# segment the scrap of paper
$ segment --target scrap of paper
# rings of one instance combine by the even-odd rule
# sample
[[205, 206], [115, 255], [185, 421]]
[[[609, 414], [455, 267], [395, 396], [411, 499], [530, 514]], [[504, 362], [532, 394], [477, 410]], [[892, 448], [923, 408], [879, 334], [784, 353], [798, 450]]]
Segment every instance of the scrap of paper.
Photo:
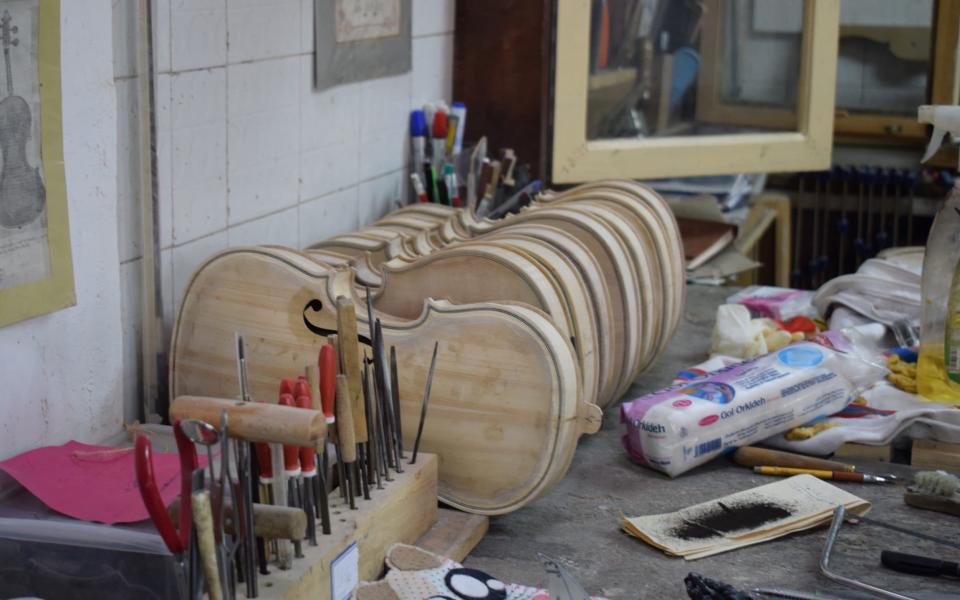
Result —
[[829, 522], [837, 505], [843, 504], [849, 513], [863, 515], [870, 509], [870, 503], [816, 477], [804, 474], [733, 494], [689, 507], [670, 513], [622, 519], [622, 527], [626, 532], [669, 554], [692, 560], [781, 537], [794, 532], [812, 528]]
[[[136, 481], [133, 448], [119, 448], [89, 445], [74, 441], [58, 446], [48, 446], [32, 450], [1, 462], [0, 468], [14, 478], [48, 507], [72, 518], [109, 524], [140, 521], [149, 518]], [[152, 456], [157, 484], [164, 502], [168, 504], [179, 494], [179, 457], [175, 454], [154, 452]], [[205, 457], [200, 456], [200, 467], [206, 464]]]

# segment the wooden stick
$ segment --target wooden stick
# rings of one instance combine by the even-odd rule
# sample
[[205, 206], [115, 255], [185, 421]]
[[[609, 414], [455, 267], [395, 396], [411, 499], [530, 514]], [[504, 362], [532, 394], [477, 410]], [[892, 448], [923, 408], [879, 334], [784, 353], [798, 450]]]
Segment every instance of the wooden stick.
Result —
[[170, 408], [171, 419], [183, 419], [190, 418], [202, 420], [219, 429], [221, 411], [227, 411], [231, 437], [253, 442], [279, 443], [287, 445], [312, 447], [322, 449], [326, 434], [326, 422], [322, 411], [302, 409], [272, 404], [252, 402], [248, 403], [219, 398], [196, 396], [180, 396], [174, 400]]
[[198, 542], [199, 551], [201, 562], [207, 582], [207, 587], [210, 600], [222, 600], [222, 591], [217, 561], [217, 552], [214, 537], [213, 519], [209, 491], [201, 490], [191, 494], [192, 501], [191, 509]]
[[348, 380], [350, 394], [348, 398], [352, 412], [355, 437], [356, 443], [364, 443], [368, 441], [368, 433], [366, 427], [365, 413], [360, 392], [361, 386], [360, 355], [355, 306], [352, 300], [342, 296], [337, 299], [337, 323], [341, 370]]
[[[306, 517], [303, 510], [292, 507], [253, 503], [254, 531], [256, 537], [285, 540], [302, 538], [306, 531]], [[226, 533], [235, 534], [234, 508], [232, 504], [224, 504], [224, 528]], [[168, 510], [172, 520], [178, 523], [180, 507], [180, 501], [178, 497], [170, 506]]]

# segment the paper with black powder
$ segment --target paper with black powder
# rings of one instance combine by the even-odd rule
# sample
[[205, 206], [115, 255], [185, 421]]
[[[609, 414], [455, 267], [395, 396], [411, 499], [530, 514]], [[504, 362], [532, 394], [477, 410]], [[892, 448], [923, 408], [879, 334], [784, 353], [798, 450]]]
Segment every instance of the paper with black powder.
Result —
[[678, 556], [691, 560], [758, 543], [828, 523], [836, 506], [843, 503], [848, 512], [859, 515], [865, 514], [871, 506], [868, 502], [833, 485], [810, 475], [798, 475], [793, 477], [665, 514], [651, 515], [623, 519], [622, 527], [628, 533], [671, 555]]

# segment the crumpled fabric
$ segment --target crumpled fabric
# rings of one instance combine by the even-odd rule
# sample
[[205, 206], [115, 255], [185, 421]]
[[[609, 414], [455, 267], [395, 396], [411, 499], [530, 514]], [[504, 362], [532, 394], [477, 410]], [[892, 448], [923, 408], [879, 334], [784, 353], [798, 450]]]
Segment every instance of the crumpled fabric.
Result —
[[818, 289], [812, 301], [813, 305], [821, 315], [828, 316], [835, 307], [843, 306], [871, 321], [891, 325], [894, 321], [905, 319], [914, 322], [919, 322], [921, 310], [921, 278], [923, 255], [923, 248], [897, 248], [880, 253], [877, 257], [865, 261], [854, 274], [843, 275], [830, 280]]
[[739, 304], [725, 304], [718, 307], [715, 326], [712, 332], [710, 354], [715, 355], [723, 355], [746, 359], [776, 351], [805, 336], [801, 333], [793, 334], [784, 330], [773, 319], [763, 318], [752, 319], [748, 308]]
[[[381, 581], [360, 583], [355, 593], [356, 600], [423, 600], [429, 598], [474, 598], [478, 600], [551, 600], [550, 590], [513, 583], [505, 583], [493, 576], [477, 569], [468, 568], [452, 560], [414, 546], [398, 543], [388, 548], [385, 559], [388, 570], [386, 576]], [[599, 596], [590, 600], [605, 600]]]

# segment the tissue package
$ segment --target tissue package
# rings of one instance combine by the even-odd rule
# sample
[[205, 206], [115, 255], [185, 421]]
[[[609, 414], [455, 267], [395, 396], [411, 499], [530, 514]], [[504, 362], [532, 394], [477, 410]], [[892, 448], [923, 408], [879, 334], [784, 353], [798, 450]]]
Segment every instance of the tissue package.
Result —
[[791, 345], [779, 351], [734, 364], [696, 379], [682, 382], [623, 404], [621, 408], [621, 420], [627, 427], [623, 442], [631, 458], [644, 465], [675, 476], [740, 446], [745, 446], [843, 409], [852, 399], [861, 382], [881, 377], [882, 371], [856, 357], [838, 350], [836, 346], [844, 343], [843, 338], [820, 336], [819, 343], [803, 342]]

